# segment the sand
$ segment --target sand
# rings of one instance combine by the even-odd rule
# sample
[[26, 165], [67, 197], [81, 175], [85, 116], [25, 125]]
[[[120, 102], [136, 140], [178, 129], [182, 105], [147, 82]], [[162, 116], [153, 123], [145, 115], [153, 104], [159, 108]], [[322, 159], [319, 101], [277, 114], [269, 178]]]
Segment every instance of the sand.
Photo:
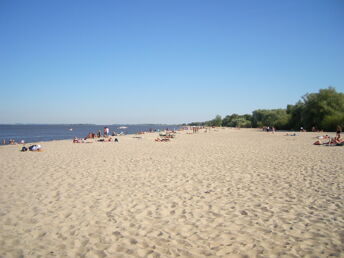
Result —
[[278, 132], [274, 134], [251, 129], [238, 130], [226, 128], [191, 134], [178, 132], [177, 137], [169, 142], [154, 142], [155, 134], [144, 134], [140, 140], [130, 135], [119, 137], [119, 143], [106, 143], [74, 144], [70, 141], [42, 142], [44, 152], [19, 152], [20, 146], [0, 146], [0, 257], [233, 257], [344, 257], [344, 147], [313, 146], [317, 133], [300, 133], [294, 137]]

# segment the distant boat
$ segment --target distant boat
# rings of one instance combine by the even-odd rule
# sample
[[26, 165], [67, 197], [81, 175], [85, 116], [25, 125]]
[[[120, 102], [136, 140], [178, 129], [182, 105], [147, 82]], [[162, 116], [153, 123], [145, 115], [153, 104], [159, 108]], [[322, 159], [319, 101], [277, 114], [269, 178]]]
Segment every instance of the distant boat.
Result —
[[70, 128], [69, 131], [73, 131], [73, 128]]

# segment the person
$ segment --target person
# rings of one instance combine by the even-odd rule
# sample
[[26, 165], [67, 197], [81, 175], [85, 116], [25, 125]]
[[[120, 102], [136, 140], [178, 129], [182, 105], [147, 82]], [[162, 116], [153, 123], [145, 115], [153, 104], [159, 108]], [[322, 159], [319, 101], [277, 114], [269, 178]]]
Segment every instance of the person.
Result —
[[336, 132], [336, 139], [340, 139], [341, 136], [340, 135], [342, 129], [340, 125], [337, 125]]
[[5, 145], [6, 144], [6, 140], [4, 139], [3, 138], [2, 144]]
[[97, 137], [100, 138], [101, 136], [101, 132], [102, 131], [98, 130]]
[[80, 140], [76, 137], [74, 137], [73, 142], [74, 143], [80, 143]]
[[334, 140], [335, 143], [338, 144], [342, 144], [344, 141], [344, 140], [343, 140], [339, 137], [340, 138], [336, 137]]
[[312, 144], [317, 145], [323, 145], [336, 146], [340, 146], [344, 145], [344, 140], [341, 139], [336, 137], [332, 138], [328, 137], [330, 138], [325, 138], [323, 139], [328, 139], [328, 142], [322, 142], [320, 138], [315, 142]]
[[37, 144], [38, 145], [31, 145], [29, 148], [30, 151], [41, 151], [41, 145]]
[[108, 137], [109, 133], [109, 128], [108, 127], [104, 127], [104, 137]]

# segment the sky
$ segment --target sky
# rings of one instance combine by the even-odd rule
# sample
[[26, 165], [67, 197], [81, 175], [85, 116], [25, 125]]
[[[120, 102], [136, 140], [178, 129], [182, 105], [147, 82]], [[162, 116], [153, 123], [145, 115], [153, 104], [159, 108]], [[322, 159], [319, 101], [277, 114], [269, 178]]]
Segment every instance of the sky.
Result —
[[88, 123], [103, 124], [132, 123], [181, 123], [210, 120], [218, 114], [222, 116], [234, 113], [245, 114], [257, 109], [285, 108], [289, 104], [294, 104], [304, 95], [333, 85], [339, 92], [344, 92], [344, 1], [339, 0], [241, 1], [219, 0], [177, 0], [77, 1], [34, 1], [0, 0], [0, 123]]

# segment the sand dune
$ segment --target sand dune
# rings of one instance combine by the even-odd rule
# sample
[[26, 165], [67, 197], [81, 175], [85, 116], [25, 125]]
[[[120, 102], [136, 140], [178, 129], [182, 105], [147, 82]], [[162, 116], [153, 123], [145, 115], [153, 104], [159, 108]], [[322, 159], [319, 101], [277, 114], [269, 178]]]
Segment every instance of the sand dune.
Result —
[[19, 152], [20, 146], [0, 146], [0, 257], [227, 257], [344, 257], [344, 147], [313, 146], [315, 133], [300, 133], [294, 137], [284, 136], [284, 133], [266, 133], [255, 130], [216, 129], [207, 133], [187, 134], [181, 131], [171, 142], [154, 142], [155, 134], [144, 134], [140, 140], [128, 135], [119, 138], [119, 143], [108, 143], [74, 144], [69, 141], [42, 142], [43, 152]]

